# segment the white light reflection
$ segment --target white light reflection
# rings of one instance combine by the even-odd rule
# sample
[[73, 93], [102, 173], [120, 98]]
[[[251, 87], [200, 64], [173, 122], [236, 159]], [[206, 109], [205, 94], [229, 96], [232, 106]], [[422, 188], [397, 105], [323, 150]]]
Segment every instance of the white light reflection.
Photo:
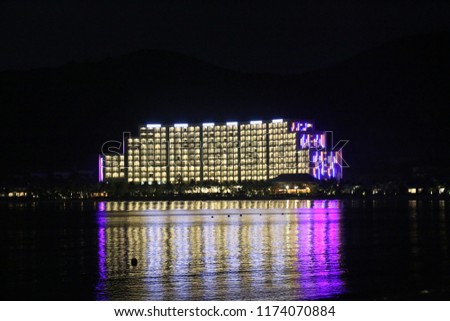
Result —
[[[332, 298], [345, 291], [345, 284], [341, 277], [340, 203], [335, 201], [280, 201], [160, 202], [108, 202], [99, 204], [99, 254], [99, 277], [98, 291], [110, 300], [275, 300], [282, 292], [284, 300], [294, 300]], [[130, 261], [133, 257], [138, 260], [138, 266], [131, 266]]]

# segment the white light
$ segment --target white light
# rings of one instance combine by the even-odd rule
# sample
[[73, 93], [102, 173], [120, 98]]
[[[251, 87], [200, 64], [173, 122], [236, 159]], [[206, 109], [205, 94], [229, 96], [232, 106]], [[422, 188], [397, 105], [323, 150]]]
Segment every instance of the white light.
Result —
[[282, 123], [283, 121], [283, 119], [274, 119], [273, 118], [272, 123]]
[[262, 124], [262, 121], [260, 120], [256, 120], [258, 121], [250, 121], [250, 124]]
[[179, 127], [184, 127], [182, 128], [187, 127], [188, 127], [188, 124], [186, 123], [177, 123], [179, 124], [174, 124], [174, 127], [178, 128]]
[[160, 128], [161, 126], [161, 124], [147, 124], [146, 127], [149, 128]]
[[236, 122], [227, 122], [226, 125], [229, 126], [236, 126], [239, 124]]
[[212, 127], [216, 124], [214, 123], [203, 123], [203, 125], [202, 123], [203, 127]]

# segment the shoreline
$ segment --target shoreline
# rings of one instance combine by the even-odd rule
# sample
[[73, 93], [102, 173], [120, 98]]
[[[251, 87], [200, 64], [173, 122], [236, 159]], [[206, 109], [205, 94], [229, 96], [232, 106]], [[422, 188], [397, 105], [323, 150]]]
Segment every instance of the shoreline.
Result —
[[368, 196], [342, 195], [326, 195], [304, 196], [294, 195], [287, 197], [284, 195], [280, 197], [273, 196], [269, 197], [225, 197], [221, 196], [191, 197], [186, 197], [186, 195], [181, 196], [163, 197], [114, 197], [92, 198], [51, 199], [37, 198], [4, 198], [0, 199], [0, 203], [14, 203], [59, 202], [82, 202], [86, 201], [91, 202], [105, 202], [109, 201], [124, 202], [160, 202], [183, 201], [244, 201], [299, 200], [343, 200], [341, 201], [350, 200], [362, 201], [366, 200], [370, 201], [387, 200], [387, 201], [398, 200], [439, 201], [446, 201], [450, 200], [450, 196], [446, 195], [441, 196], [421, 195], [372, 195]]

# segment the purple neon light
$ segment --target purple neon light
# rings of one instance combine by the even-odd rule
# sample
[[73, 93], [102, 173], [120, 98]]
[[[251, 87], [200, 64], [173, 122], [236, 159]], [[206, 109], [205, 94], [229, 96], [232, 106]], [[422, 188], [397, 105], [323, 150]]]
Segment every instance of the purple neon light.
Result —
[[302, 134], [300, 143], [302, 148], [307, 148], [309, 144], [309, 135]]
[[98, 180], [99, 182], [103, 182], [104, 179], [103, 174], [103, 160], [102, 156], [99, 155], [98, 166]]
[[308, 128], [312, 128], [312, 124], [308, 123], [298, 122], [292, 122], [291, 125], [291, 129], [292, 133], [294, 131], [298, 132], [301, 131], [303, 132], [308, 130]]

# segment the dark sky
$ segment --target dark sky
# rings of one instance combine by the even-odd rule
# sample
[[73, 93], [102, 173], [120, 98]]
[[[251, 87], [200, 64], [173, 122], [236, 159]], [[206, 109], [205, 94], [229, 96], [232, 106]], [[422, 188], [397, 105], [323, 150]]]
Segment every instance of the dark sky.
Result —
[[144, 48], [166, 49], [188, 54], [219, 65], [245, 71], [299, 72], [323, 67], [400, 36], [450, 29], [450, 2], [445, 0], [401, 1], [338, 1], [334, 0], [292, 1], [172, 1], [127, 0], [89, 1], [57, 0], [35, 1], [1, 0], [0, 5], [0, 70], [56, 66], [73, 60], [80, 61], [113, 57]]

